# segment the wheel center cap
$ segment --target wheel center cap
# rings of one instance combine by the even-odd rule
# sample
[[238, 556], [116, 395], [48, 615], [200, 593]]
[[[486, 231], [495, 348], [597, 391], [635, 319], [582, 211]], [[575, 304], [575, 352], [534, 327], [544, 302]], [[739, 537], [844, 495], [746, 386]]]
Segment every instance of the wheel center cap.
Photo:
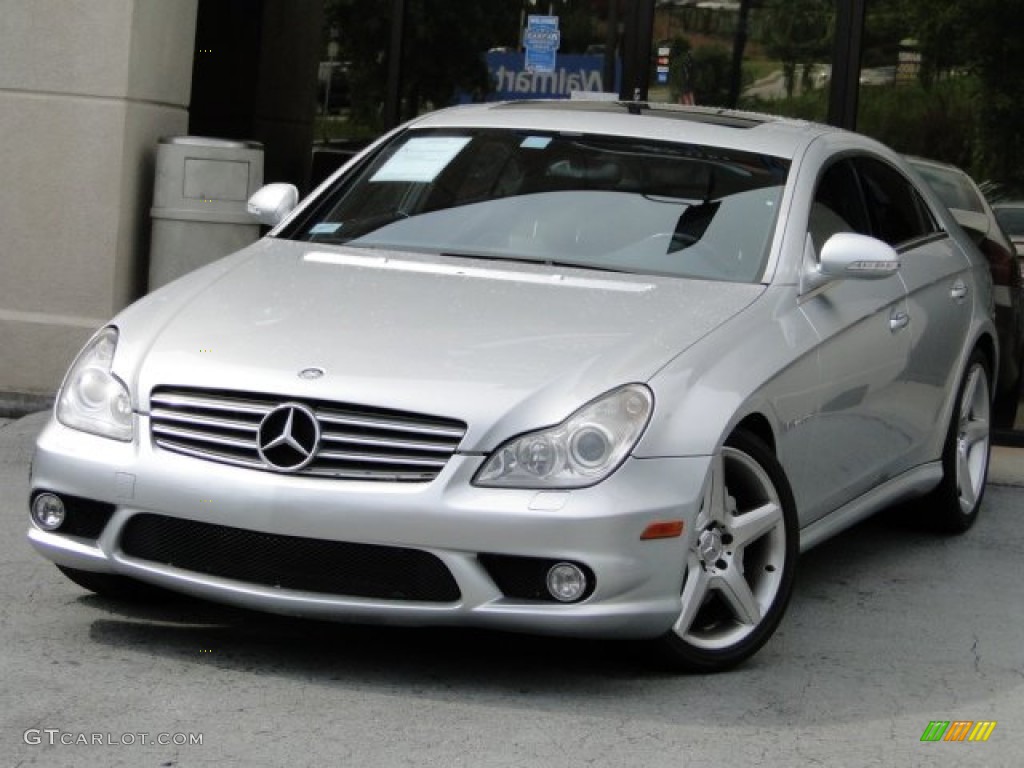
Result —
[[718, 529], [712, 528], [703, 531], [700, 536], [698, 544], [701, 555], [705, 562], [713, 563], [720, 559], [723, 552], [723, 544], [721, 534]]

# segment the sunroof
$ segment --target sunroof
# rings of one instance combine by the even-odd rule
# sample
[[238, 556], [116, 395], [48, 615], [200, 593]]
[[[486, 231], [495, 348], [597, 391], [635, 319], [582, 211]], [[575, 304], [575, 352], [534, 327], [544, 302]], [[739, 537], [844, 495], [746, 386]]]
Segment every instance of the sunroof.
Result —
[[656, 117], [711, 124], [722, 127], [749, 129], [767, 122], [772, 118], [748, 113], [739, 113], [721, 109], [709, 108], [678, 107], [664, 104], [649, 104], [642, 102], [627, 102], [578, 99], [579, 100], [527, 100], [503, 103], [495, 106], [496, 109], [505, 109], [514, 110], [521, 109], [619, 114], [652, 115]]

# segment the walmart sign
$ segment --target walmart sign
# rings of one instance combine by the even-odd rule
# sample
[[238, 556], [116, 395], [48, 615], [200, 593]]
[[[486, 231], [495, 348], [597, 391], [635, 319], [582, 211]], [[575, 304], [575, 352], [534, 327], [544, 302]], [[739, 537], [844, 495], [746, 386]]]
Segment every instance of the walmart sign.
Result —
[[490, 74], [493, 90], [487, 97], [489, 101], [496, 101], [541, 98], [568, 98], [573, 91], [618, 91], [618, 70], [616, 74], [616, 83], [605, 84], [603, 76], [603, 56], [571, 55], [558, 55], [557, 64], [551, 71], [541, 72], [527, 70], [523, 53], [486, 53], [486, 61]]

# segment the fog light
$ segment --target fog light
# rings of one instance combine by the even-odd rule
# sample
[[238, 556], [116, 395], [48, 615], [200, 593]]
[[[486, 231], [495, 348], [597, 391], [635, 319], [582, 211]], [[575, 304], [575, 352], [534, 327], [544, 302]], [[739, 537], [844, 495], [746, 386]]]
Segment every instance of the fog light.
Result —
[[552, 597], [561, 602], [572, 602], [578, 600], [584, 593], [587, 587], [586, 576], [580, 568], [570, 563], [563, 562], [552, 566], [547, 573], [546, 582], [547, 588]]
[[41, 493], [35, 497], [32, 503], [32, 518], [36, 525], [44, 531], [55, 531], [65, 522], [66, 513], [63, 501], [53, 493]]

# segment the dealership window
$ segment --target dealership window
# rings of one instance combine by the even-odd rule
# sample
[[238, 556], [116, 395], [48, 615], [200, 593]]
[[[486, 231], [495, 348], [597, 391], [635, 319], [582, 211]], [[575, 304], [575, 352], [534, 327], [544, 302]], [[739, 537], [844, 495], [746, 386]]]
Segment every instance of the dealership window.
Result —
[[[826, 0], [659, 0], [651, 4], [651, 58], [639, 76], [651, 100], [751, 110], [826, 122], [833, 89], [846, 81], [838, 70], [833, 83], [833, 56], [838, 48], [860, 46], [852, 52], [859, 61], [855, 105], [844, 102], [844, 116], [856, 115], [856, 129], [902, 152], [948, 162], [967, 170], [992, 200], [1024, 198], [1024, 146], [1018, 138], [1024, 110], [1018, 91], [1024, 72], [1024, 38], [1004, 35], [1020, 23], [1016, 4], [985, 0], [970, 4], [952, 0]], [[324, 0], [324, 29], [317, 88], [313, 183], [385, 130], [393, 8], [405, 6], [404, 41], [397, 113], [402, 119], [462, 101], [528, 97], [565, 98], [574, 90], [619, 93], [631, 14], [645, 0], [479, 0], [470, 4], [437, 0]], [[558, 45], [549, 71], [531, 71], [526, 65], [524, 48], [531, 15], [557, 18]], [[858, 42], [843, 23], [845, 3], [864, 9], [864, 27]], [[976, 4], [986, 12], [970, 16]], [[328, 158], [318, 172], [318, 157]], [[894, 228], [888, 239], [900, 238]]]

